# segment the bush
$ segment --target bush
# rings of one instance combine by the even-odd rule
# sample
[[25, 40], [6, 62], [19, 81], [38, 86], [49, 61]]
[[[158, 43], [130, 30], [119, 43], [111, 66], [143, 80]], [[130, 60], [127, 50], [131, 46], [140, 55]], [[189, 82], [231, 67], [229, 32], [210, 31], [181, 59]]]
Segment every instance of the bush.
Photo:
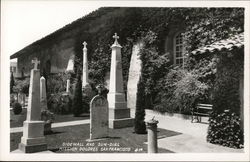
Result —
[[225, 111], [227, 112], [219, 113], [212, 113], [209, 119], [209, 125], [207, 139], [208, 142], [234, 148], [243, 148], [243, 133], [240, 128], [240, 117], [234, 113], [230, 111]]
[[11, 73], [10, 86], [10, 93], [13, 93], [13, 88], [15, 84], [13, 73], [12, 71]]
[[23, 93], [27, 95], [28, 95], [29, 91], [30, 78], [23, 78], [25, 79], [21, 78], [23, 79], [16, 79], [15, 86], [13, 87], [13, 91], [17, 93]]
[[244, 51], [241, 51], [235, 50], [234, 53], [230, 53], [234, 56], [230, 56], [230, 57], [225, 54], [221, 55], [218, 56], [220, 61], [218, 65], [217, 66], [217, 70], [215, 82], [213, 92], [213, 107], [216, 111], [221, 112], [222, 112], [226, 109], [228, 109], [238, 114], [240, 113], [240, 93], [239, 89], [240, 75], [244, 73]]
[[73, 108], [73, 113], [75, 117], [80, 116], [80, 115], [83, 111], [83, 107], [82, 98], [83, 100], [82, 93], [82, 87], [81, 76], [79, 72], [78, 73], [77, 78], [77, 82], [75, 88], [73, 101], [72, 110]]
[[48, 76], [47, 83], [47, 93], [50, 94], [55, 94], [59, 93], [66, 92], [66, 88], [67, 80], [70, 76], [72, 74], [64, 73], [59, 73], [55, 74]]
[[140, 77], [140, 79], [138, 83], [138, 87], [136, 103], [135, 121], [134, 128], [135, 133], [140, 134], [145, 134], [146, 132], [146, 127], [144, 119], [145, 119], [145, 103], [144, 105], [145, 101], [145, 92], [144, 85], [142, 79], [142, 77]]
[[176, 88], [173, 93], [174, 95], [174, 101], [175, 103], [178, 107], [180, 112], [190, 112], [192, 108], [196, 105], [201, 96], [205, 96], [206, 92], [207, 91], [209, 87], [206, 84], [199, 81], [199, 76], [191, 71], [186, 73], [185, 74], [180, 80], [176, 82], [175, 86]]
[[56, 114], [68, 114], [72, 113], [72, 97], [69, 95], [64, 94], [66, 93], [56, 93], [58, 94], [53, 94], [49, 95], [48, 100], [48, 109], [55, 113]]
[[10, 94], [10, 106], [13, 107], [13, 104], [18, 101], [17, 100], [16, 97], [17, 99], [17, 94]]
[[20, 103], [17, 102], [13, 104], [13, 111], [15, 115], [17, 115], [21, 113], [22, 111], [22, 107]]
[[192, 107], [199, 101], [205, 99], [203, 98], [208, 98], [208, 91], [209, 87], [207, 84], [200, 81], [200, 76], [193, 71], [189, 71], [185, 69], [176, 67], [176, 68], [171, 69], [164, 78], [160, 79], [156, 86], [158, 91], [159, 91], [155, 100], [155, 105], [153, 109], [162, 113], [167, 112], [173, 113], [174, 112], [189, 114]]

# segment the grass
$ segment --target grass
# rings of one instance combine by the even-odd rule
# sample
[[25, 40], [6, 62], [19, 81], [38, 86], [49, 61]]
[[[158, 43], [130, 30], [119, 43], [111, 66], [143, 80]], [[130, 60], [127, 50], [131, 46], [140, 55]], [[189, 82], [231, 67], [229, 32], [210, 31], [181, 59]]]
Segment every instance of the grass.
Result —
[[[16, 115], [15, 115], [11, 109], [10, 114], [10, 128], [18, 127], [22, 127], [23, 125], [23, 123], [26, 119], [27, 109], [23, 109], [21, 113], [22, 114]], [[74, 117], [73, 114], [63, 115], [59, 115], [55, 114], [55, 118], [54, 123], [62, 122], [73, 121], [80, 120], [89, 119], [89, 114], [84, 114], [79, 117]]]
[[[103, 139], [98, 141], [88, 142], [85, 140], [89, 139], [89, 124], [84, 124], [82, 125], [71, 126], [63, 127], [53, 128], [53, 133], [46, 135], [46, 141], [48, 145], [48, 150], [57, 153], [147, 153], [147, 144], [145, 143], [147, 140], [147, 134], [140, 135], [133, 133], [133, 127], [118, 129], [109, 129], [109, 138]], [[17, 149], [21, 139], [22, 133], [10, 133], [10, 151]], [[179, 135], [180, 133], [162, 129], [158, 129], [158, 136], [164, 136], [164, 138], [172, 136]], [[159, 153], [170, 153], [171, 151], [164, 149], [158, 149]], [[128, 149], [125, 151], [117, 150], [117, 148]], [[110, 145], [108, 146], [100, 146], [102, 145]], [[117, 146], [110, 146], [115, 145]]]

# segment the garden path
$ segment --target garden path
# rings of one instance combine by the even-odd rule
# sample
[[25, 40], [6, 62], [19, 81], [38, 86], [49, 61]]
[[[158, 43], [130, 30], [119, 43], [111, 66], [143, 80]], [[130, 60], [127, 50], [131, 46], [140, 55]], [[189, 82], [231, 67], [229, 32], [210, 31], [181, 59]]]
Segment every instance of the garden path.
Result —
[[209, 118], [203, 118], [204, 123], [191, 123], [191, 119], [184, 119], [179, 117], [162, 115], [149, 110], [149, 112], [147, 109], [146, 114], [146, 118], [145, 116], [146, 121], [153, 118], [154, 116], [154, 119], [159, 121], [158, 127], [161, 128], [181, 133], [181, 134], [174, 136], [168, 137], [166, 138], [158, 137], [158, 147], [160, 148], [164, 148], [171, 151], [178, 153], [230, 153], [243, 153], [243, 149], [235, 149], [213, 144], [206, 142], [206, 137], [208, 126], [207, 119]]

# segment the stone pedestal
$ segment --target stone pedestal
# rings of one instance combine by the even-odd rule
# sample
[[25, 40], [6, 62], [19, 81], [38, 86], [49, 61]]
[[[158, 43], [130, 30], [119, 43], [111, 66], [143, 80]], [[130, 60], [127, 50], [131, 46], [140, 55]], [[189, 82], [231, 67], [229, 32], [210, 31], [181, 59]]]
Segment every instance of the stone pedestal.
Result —
[[130, 116], [130, 109], [127, 108], [127, 104], [125, 100], [125, 96], [123, 87], [123, 83], [121, 53], [121, 47], [116, 39], [120, 38], [115, 34], [114, 39], [115, 37], [115, 41], [113, 45], [111, 46], [112, 50], [111, 66], [110, 75], [110, 83], [108, 96], [107, 96], [109, 104], [109, 127], [114, 129], [116, 128], [120, 128], [133, 126], [134, 121]]
[[153, 119], [151, 120], [150, 120], [147, 122], [146, 123], [148, 135], [148, 153], [157, 153], [158, 151], [157, 135], [157, 127], [158, 121]]
[[43, 151], [47, 150], [47, 145], [45, 141], [44, 132], [44, 123], [41, 119], [40, 95], [40, 72], [39, 70], [35, 68], [35, 69], [31, 70], [31, 74], [29, 92], [28, 106], [27, 113], [27, 117], [23, 124], [23, 135], [21, 139], [21, 143], [19, 145], [19, 149], [24, 152], [27, 153], [31, 153], [36, 152]]
[[42, 121], [24, 121], [23, 126], [23, 135], [21, 139], [21, 143], [19, 145], [19, 149], [24, 152], [27, 153], [31, 153], [43, 151], [47, 150], [47, 145], [45, 141], [44, 132], [44, 122]]

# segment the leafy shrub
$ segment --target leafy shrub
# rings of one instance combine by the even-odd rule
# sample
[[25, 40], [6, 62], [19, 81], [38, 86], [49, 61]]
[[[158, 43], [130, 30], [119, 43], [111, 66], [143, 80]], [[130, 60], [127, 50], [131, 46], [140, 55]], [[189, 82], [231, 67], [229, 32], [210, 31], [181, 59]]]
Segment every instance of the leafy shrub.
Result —
[[47, 82], [47, 93], [50, 94], [55, 94], [65, 92], [66, 90], [67, 79], [70, 77], [70, 74], [66, 73], [58, 73], [56, 74], [55, 74], [48, 76], [48, 78], [46, 82]]
[[27, 95], [28, 95], [29, 91], [30, 78], [23, 78], [21, 79], [16, 79], [15, 86], [13, 87], [13, 91], [17, 93], [23, 93]]
[[209, 125], [207, 139], [208, 142], [234, 148], [243, 148], [243, 133], [240, 128], [240, 117], [234, 113], [230, 111], [226, 111], [222, 113], [212, 113], [209, 119]]
[[82, 87], [81, 76], [78, 70], [77, 81], [75, 88], [73, 100], [73, 106], [72, 104], [73, 113], [75, 117], [80, 116], [80, 115], [83, 111], [83, 107], [82, 98], [83, 100], [82, 93]]
[[182, 79], [178, 81], [177, 81], [175, 85], [176, 89], [174, 91], [174, 101], [177, 106], [178, 106], [180, 111], [183, 112], [190, 112], [192, 107], [194, 107], [201, 96], [204, 96], [208, 87], [206, 84], [199, 81], [198, 75], [195, 74], [191, 72], [186, 72]]
[[240, 113], [240, 93], [239, 89], [240, 75], [243, 75], [244, 71], [244, 49], [240, 49], [242, 50], [235, 50], [231, 52], [232, 56], [228, 56], [227, 54], [222, 54], [218, 56], [219, 58], [219, 62], [217, 66], [217, 70], [213, 93], [214, 94], [212, 103], [215, 110], [219, 111], [217, 112], [222, 112], [226, 109], [228, 109], [238, 114]]
[[144, 119], [145, 119], [145, 92], [144, 85], [142, 79], [142, 77], [140, 77], [140, 79], [138, 83], [138, 87], [136, 103], [135, 121], [134, 128], [135, 133], [140, 134], [145, 134], [146, 132], [146, 127]]
[[13, 105], [16, 101], [16, 96], [18, 95], [14, 94], [10, 94], [10, 106], [14, 106]]
[[17, 115], [21, 113], [22, 111], [22, 107], [20, 103], [17, 102], [13, 104], [13, 111], [15, 115]]
[[52, 94], [48, 96], [48, 109], [55, 113], [56, 114], [68, 114], [72, 113], [72, 97], [70, 95], [63, 93], [58, 93], [56, 94]]
[[157, 95], [156, 99], [156, 103], [154, 107], [154, 110], [161, 112], [171, 112], [169, 113], [177, 112], [189, 114], [191, 109], [196, 103], [204, 98], [208, 97], [207, 93], [209, 93], [207, 91], [209, 87], [206, 83], [202, 83], [199, 79], [200, 78], [198, 74], [197, 74], [193, 71], [189, 71], [185, 69], [176, 67], [172, 69], [171, 69], [164, 78], [160, 79], [158, 83], [157, 88], [159, 92]]
[[11, 73], [10, 86], [10, 93], [13, 93], [13, 88], [15, 84], [13, 73], [12, 71]]

